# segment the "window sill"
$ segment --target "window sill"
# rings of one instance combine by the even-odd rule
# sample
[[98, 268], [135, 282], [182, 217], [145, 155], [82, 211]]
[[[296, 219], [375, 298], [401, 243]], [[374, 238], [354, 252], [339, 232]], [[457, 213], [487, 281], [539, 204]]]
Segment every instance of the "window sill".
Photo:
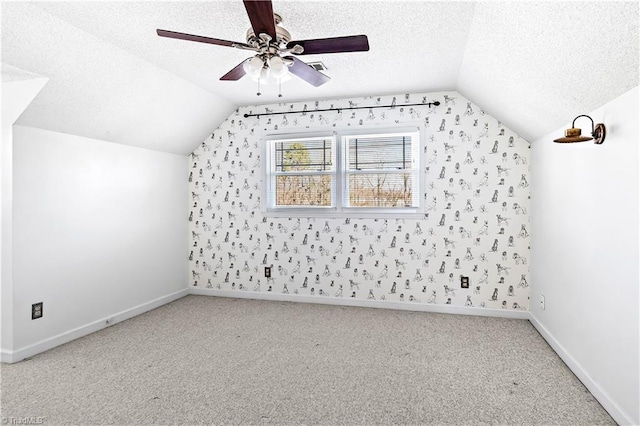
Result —
[[353, 210], [337, 211], [331, 209], [325, 210], [321, 209], [315, 211], [292, 209], [284, 210], [269, 210], [261, 212], [264, 217], [289, 218], [317, 218], [324, 219], [341, 218], [364, 219], [425, 219], [425, 213], [419, 211], [403, 212], [398, 210], [380, 211], [357, 211]]

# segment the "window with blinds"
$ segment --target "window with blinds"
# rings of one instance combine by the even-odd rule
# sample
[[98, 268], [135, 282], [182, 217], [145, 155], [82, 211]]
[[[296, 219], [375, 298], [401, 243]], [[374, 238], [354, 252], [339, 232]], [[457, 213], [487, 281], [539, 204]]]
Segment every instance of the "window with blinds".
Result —
[[356, 135], [343, 137], [345, 154], [344, 169], [344, 198], [345, 207], [393, 208], [417, 208], [419, 203], [418, 190], [418, 180], [419, 138], [418, 132], [377, 135]]
[[420, 208], [420, 135], [418, 130], [403, 132], [387, 132], [354, 134], [353, 130], [346, 134], [337, 133], [329, 136], [275, 138], [267, 141], [265, 154], [266, 200], [267, 212], [293, 214], [306, 214], [310, 216], [341, 215], [388, 213], [392, 214], [418, 213]]
[[335, 137], [308, 138], [301, 138], [270, 141], [270, 190], [267, 196], [270, 208], [292, 208], [335, 207], [335, 185], [336, 179], [335, 156]]

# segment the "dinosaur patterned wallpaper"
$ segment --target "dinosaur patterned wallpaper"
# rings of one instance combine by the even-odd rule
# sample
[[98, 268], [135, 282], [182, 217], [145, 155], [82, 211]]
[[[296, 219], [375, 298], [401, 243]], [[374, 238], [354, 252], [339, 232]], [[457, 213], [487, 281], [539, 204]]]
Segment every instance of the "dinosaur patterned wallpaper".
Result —
[[[527, 310], [529, 306], [529, 144], [455, 91], [241, 107], [192, 153], [188, 180], [192, 199], [189, 220], [191, 236], [190, 266], [191, 286], [241, 292], [268, 292], [329, 298], [345, 298], [412, 303]], [[266, 217], [262, 211], [262, 138], [271, 133], [285, 130], [294, 133], [331, 128], [387, 128], [418, 124], [424, 133], [423, 162], [425, 212], [420, 219], [294, 218]], [[244, 118], [244, 113], [284, 112], [288, 114]], [[469, 276], [469, 289], [461, 289], [460, 276]], [[272, 266], [271, 278], [264, 277], [264, 266]], [[440, 101], [440, 106], [408, 106]], [[386, 105], [390, 108], [346, 109]], [[346, 108], [340, 111], [315, 111], [329, 108]]]

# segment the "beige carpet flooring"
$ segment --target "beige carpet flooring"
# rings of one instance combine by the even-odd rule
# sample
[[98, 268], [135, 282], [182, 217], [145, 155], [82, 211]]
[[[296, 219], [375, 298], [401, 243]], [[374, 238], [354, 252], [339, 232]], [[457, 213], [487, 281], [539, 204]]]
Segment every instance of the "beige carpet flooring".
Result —
[[1, 414], [3, 422], [33, 417], [44, 425], [73, 424], [279, 424], [370, 425], [374, 424], [475, 425], [601, 425], [616, 424], [526, 320], [518, 320], [293, 303], [190, 296], [14, 365], [1, 365]]

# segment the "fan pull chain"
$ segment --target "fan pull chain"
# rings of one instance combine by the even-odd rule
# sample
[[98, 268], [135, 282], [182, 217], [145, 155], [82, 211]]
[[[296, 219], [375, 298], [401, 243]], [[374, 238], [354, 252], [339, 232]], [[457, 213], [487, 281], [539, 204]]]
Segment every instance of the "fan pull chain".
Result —
[[282, 97], [281, 88], [281, 80], [279, 77], [278, 82], [279, 90], [278, 97]]
[[258, 82], [258, 87], [257, 96], [261, 96], [260, 87], [260, 79], [258, 79], [257, 84]]

